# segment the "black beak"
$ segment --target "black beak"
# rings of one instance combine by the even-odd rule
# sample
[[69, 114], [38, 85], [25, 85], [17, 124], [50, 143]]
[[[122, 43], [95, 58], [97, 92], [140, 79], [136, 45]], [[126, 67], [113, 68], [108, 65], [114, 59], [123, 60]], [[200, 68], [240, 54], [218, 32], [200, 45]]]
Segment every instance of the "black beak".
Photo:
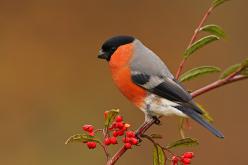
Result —
[[97, 57], [101, 59], [107, 59], [107, 56], [105, 52], [101, 49], [100, 49]]

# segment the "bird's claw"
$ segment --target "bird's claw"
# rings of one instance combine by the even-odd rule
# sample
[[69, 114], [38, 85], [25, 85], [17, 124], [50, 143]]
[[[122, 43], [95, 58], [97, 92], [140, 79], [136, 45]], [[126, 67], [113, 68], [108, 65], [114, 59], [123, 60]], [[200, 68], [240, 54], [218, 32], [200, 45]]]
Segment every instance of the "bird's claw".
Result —
[[161, 122], [158, 117], [154, 116], [152, 118], [156, 121], [154, 122], [156, 125], [160, 125], [161, 123]]

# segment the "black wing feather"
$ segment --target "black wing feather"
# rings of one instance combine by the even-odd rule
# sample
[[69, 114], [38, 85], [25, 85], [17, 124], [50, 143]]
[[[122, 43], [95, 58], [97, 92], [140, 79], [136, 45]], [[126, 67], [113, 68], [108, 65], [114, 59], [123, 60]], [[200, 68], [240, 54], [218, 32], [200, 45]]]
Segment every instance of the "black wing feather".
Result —
[[189, 102], [192, 98], [185, 90], [174, 81], [172, 80], [164, 79], [164, 81], [158, 85], [149, 90], [151, 91], [151, 92], [167, 99], [172, 101], [185, 102]]

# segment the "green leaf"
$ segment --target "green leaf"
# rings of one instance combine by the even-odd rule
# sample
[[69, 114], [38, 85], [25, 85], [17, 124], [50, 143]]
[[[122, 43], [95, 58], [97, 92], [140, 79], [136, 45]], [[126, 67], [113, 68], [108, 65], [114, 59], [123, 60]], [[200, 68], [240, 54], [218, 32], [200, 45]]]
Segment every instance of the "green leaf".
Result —
[[195, 146], [199, 145], [199, 144], [197, 139], [189, 138], [190, 137], [182, 139], [181, 139], [169, 144], [168, 144], [166, 148], [170, 149], [173, 148], [183, 146]]
[[226, 69], [222, 74], [220, 78], [223, 79], [235, 72], [241, 68], [241, 64], [235, 64], [231, 66]]
[[163, 138], [162, 135], [158, 134], [151, 134], [150, 137], [154, 139], [162, 139]]
[[223, 30], [220, 26], [212, 24], [208, 25], [207, 25], [201, 28], [200, 27], [200, 31], [203, 31], [208, 32], [219, 37], [219, 38], [223, 38], [225, 35], [224, 31]]
[[243, 70], [241, 72], [242, 75], [248, 76], [248, 68], [247, 68]]
[[214, 0], [212, 3], [214, 8], [215, 7], [216, 7], [222, 4], [227, 1], [229, 0]]
[[197, 50], [212, 42], [221, 39], [217, 36], [213, 35], [209, 35], [209, 36], [204, 37], [195, 42], [188, 48], [186, 50], [184, 53], [184, 58], [186, 58], [186, 59]]
[[180, 76], [179, 80], [180, 82], [184, 82], [198, 77], [211, 73], [220, 72], [220, 69], [216, 67], [210, 66], [200, 66], [202, 67], [194, 68], [186, 72]]
[[153, 155], [153, 165], [165, 165], [166, 161], [164, 150], [158, 145], [156, 145], [154, 146]]
[[248, 76], [248, 58], [246, 59], [240, 63], [236, 64], [233, 65], [227, 68], [222, 74], [220, 78], [223, 79], [227, 77], [233, 73], [238, 71], [241, 75], [245, 75]]
[[95, 142], [100, 143], [100, 140], [97, 139], [89, 135], [83, 134], [76, 134], [74, 135], [73, 135], [66, 140], [65, 144], [74, 143], [74, 142], [78, 142], [82, 143], [83, 141], [83, 143], [91, 141]]
[[105, 118], [105, 127], [109, 127], [111, 125], [115, 118], [119, 113], [119, 109], [113, 109], [109, 111], [107, 111], [107, 114]]
[[244, 60], [241, 64], [241, 70], [240, 74], [248, 76], [248, 58]]
[[196, 103], [198, 107], [202, 110], [204, 119], [205, 119], [209, 122], [212, 123], [214, 120], [210, 115], [205, 109], [206, 108], [202, 108], [204, 107], [198, 103]]
[[248, 58], [244, 60], [241, 64], [241, 66], [243, 69], [248, 68]]

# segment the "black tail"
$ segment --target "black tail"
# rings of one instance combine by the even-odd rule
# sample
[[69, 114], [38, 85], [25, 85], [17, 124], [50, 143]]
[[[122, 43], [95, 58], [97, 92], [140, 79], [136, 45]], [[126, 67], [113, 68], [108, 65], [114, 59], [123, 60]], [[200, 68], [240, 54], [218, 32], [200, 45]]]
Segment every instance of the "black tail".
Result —
[[205, 120], [203, 118], [199, 113], [191, 109], [186, 107], [180, 106], [181, 107], [176, 107], [188, 116], [195, 120], [196, 121], [204, 127], [206, 128], [212, 133], [216, 136], [220, 138], [224, 138], [224, 136], [221, 132], [216, 129], [209, 123]]

